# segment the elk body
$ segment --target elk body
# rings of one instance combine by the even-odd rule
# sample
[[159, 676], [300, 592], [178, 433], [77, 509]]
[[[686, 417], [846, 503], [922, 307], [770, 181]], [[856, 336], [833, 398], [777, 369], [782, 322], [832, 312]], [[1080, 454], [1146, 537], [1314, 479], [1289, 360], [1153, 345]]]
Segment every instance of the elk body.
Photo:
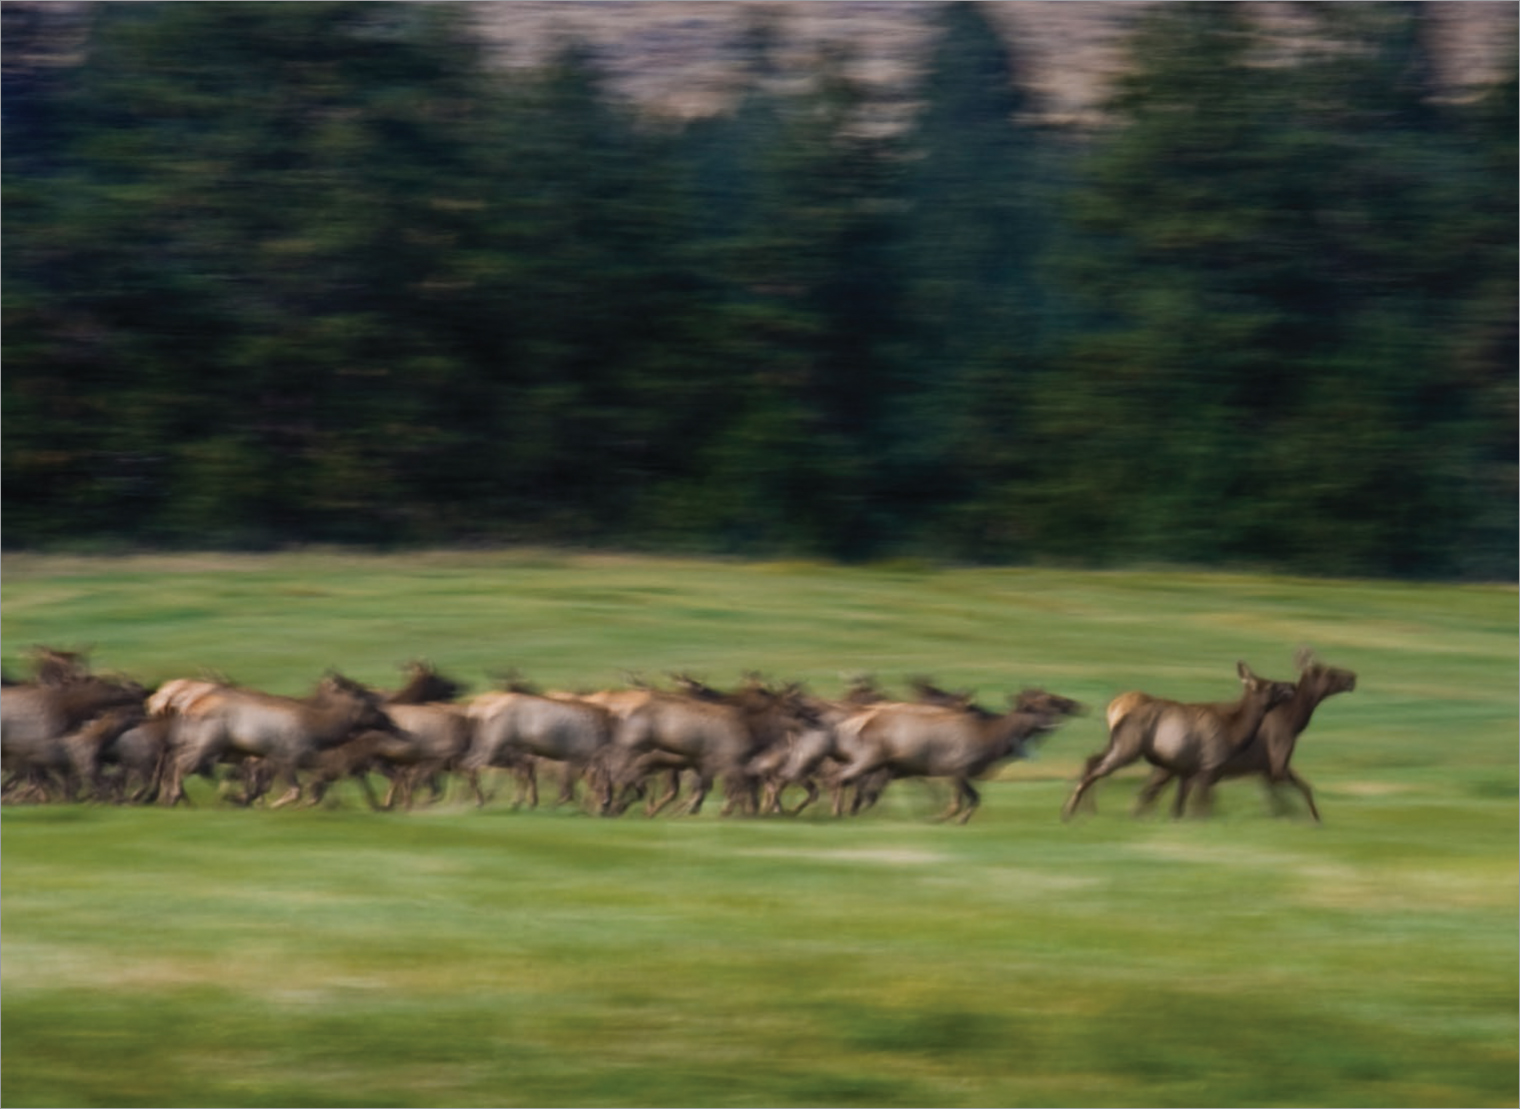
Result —
[[[549, 696], [519, 691], [485, 693], [469, 704], [468, 715], [474, 725], [474, 738], [462, 765], [470, 773], [492, 766], [531, 771], [533, 760], [542, 759], [563, 764], [559, 803], [573, 801], [575, 782], [602, 761], [613, 734], [613, 715], [607, 708], [574, 698]], [[604, 812], [610, 804], [610, 789], [600, 775], [593, 784], [599, 795], [598, 808]], [[530, 786], [536, 804], [536, 773]]]
[[[398, 728], [396, 734], [379, 733], [359, 737], [325, 760], [318, 779], [355, 776], [369, 797], [367, 774], [373, 768], [390, 778], [391, 786], [381, 807], [392, 808], [399, 798], [406, 808], [411, 808], [416, 786], [430, 782], [435, 799], [443, 794], [439, 776], [459, 768], [470, 747], [475, 728], [465, 706], [454, 701], [467, 687], [444, 676], [428, 663], [413, 660], [403, 668], [409, 679], [400, 689], [382, 695], [386, 713]], [[478, 771], [464, 772], [478, 802], [484, 803]]]
[[[1318, 705], [1331, 696], [1356, 689], [1357, 676], [1354, 672], [1325, 666], [1306, 652], [1299, 656], [1300, 677], [1290, 698], [1267, 712], [1258, 728], [1254, 739], [1227, 760], [1220, 773], [1221, 779], [1260, 775], [1265, 778], [1271, 795], [1276, 800], [1279, 786], [1286, 784], [1298, 789], [1315, 823], [1321, 820], [1310, 785], [1289, 766], [1298, 736], [1307, 728]], [[1136, 814], [1145, 811], [1170, 781], [1177, 777], [1177, 772], [1158, 766], [1137, 797]]]
[[92, 676], [85, 676], [58, 684], [15, 684], [0, 689], [0, 744], [6, 745], [57, 738], [76, 730], [88, 721], [109, 709], [142, 705], [147, 692], [134, 682], [118, 681]]
[[1093, 783], [1142, 758], [1180, 778], [1174, 815], [1182, 816], [1190, 787], [1199, 786], [1199, 809], [1207, 813], [1213, 785], [1232, 756], [1251, 741], [1267, 712], [1293, 696], [1294, 685], [1260, 678], [1242, 660], [1236, 668], [1245, 691], [1237, 702], [1216, 704], [1181, 703], [1140, 694], [1125, 694], [1128, 711], [1116, 715], [1110, 706], [1111, 728], [1107, 750], [1088, 760], [1082, 777], [1063, 807], [1063, 818], [1070, 818]]
[[77, 799], [80, 788], [84, 787], [88, 796], [97, 797], [104, 791], [101, 776], [102, 751], [122, 734], [142, 721], [143, 713], [139, 705], [110, 708], [64, 736], [30, 737], [6, 743], [3, 762], [7, 776], [4, 791], [6, 800], [51, 800], [56, 794], [68, 802]]
[[302, 788], [296, 772], [320, 750], [337, 746], [366, 730], [394, 733], [397, 729], [384, 710], [377, 694], [337, 674], [327, 675], [310, 698], [299, 700], [225, 685], [203, 693], [181, 712], [173, 737], [173, 754], [169, 763], [163, 800], [171, 806], [184, 798], [183, 780], [186, 774], [205, 772], [222, 758], [258, 758], [267, 760], [270, 773], [285, 777], [289, 791], [275, 803], [276, 807], [301, 798]]
[[150, 803], [157, 798], [166, 768], [174, 719], [166, 714], [148, 717], [120, 734], [100, 750], [101, 798], [122, 803]]
[[760, 811], [764, 813], [786, 812], [782, 803], [783, 794], [789, 786], [801, 786], [807, 795], [788, 815], [796, 815], [816, 801], [820, 794], [819, 779], [826, 781], [834, 797], [834, 815], [841, 815], [845, 788], [838, 783], [838, 768], [849, 762], [849, 754], [839, 745], [840, 730], [850, 718], [867, 711], [865, 704], [848, 701], [813, 700], [812, 710], [817, 722], [790, 735], [784, 743], [774, 745], [760, 752], [748, 765], [747, 773], [764, 784]]
[[999, 715], [981, 709], [932, 704], [891, 703], [867, 710], [847, 720], [841, 728], [840, 747], [850, 759], [838, 776], [839, 785], [848, 786], [875, 772], [886, 770], [893, 777], [940, 777], [951, 779], [957, 795], [940, 819], [958, 818], [961, 824], [969, 820], [980, 804], [980, 795], [969, 783], [1003, 761], [1024, 756], [1028, 743], [1056, 729], [1068, 712], [1047, 706], [1036, 712], [1023, 709], [1016, 701], [1007, 713]]
[[[736, 692], [724, 694], [684, 678], [682, 694], [647, 690], [647, 697], [623, 717], [617, 729], [612, 756], [615, 779], [619, 789], [636, 785], [654, 771], [691, 770], [695, 778], [694, 792], [682, 811], [695, 815], [715, 782], [722, 777], [728, 795], [723, 812], [726, 816], [742, 803], [752, 811], [758, 810], [757, 780], [748, 767], [762, 751], [785, 742], [793, 732], [814, 722], [805, 700], [797, 689], [770, 690], [753, 681]], [[653, 816], [676, 796], [670, 788], [663, 797], [651, 803], [646, 811]]]

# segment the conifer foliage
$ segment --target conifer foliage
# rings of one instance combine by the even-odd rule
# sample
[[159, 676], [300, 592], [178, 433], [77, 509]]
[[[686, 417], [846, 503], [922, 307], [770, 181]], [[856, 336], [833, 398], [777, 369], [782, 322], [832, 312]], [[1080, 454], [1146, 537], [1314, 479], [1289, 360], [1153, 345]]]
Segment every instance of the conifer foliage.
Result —
[[834, 556], [1257, 565], [1314, 573], [1513, 577], [1516, 551], [1516, 80], [1459, 102], [1437, 90], [1422, 4], [1304, 5], [1287, 31], [1232, 3], [1155, 4], [1138, 21], [1103, 123], [1083, 129], [1044, 124], [1018, 57], [977, 4], [942, 4], [911, 112], [853, 81], [848, 53], [823, 54], [799, 86], [776, 52], [785, 24], [757, 21], [736, 45], [743, 86], [728, 114], [681, 124], [647, 118], [606, 91], [594, 53], [569, 41], [539, 71], [501, 71], [481, 51], [464, 5], [315, 3], [5, 6], [3, 499], [9, 546], [105, 540], [168, 545], [553, 541]]

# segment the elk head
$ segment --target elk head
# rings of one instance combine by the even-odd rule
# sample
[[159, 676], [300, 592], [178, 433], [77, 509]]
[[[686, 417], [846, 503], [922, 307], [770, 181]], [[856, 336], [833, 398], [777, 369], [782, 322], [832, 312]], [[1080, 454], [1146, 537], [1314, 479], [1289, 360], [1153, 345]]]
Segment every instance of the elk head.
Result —
[[1306, 683], [1319, 694], [1321, 699], [1339, 693], [1355, 690], [1358, 676], [1352, 671], [1328, 666], [1315, 657], [1309, 648], [1303, 647], [1295, 653], [1295, 664], [1300, 673], [1300, 684]]

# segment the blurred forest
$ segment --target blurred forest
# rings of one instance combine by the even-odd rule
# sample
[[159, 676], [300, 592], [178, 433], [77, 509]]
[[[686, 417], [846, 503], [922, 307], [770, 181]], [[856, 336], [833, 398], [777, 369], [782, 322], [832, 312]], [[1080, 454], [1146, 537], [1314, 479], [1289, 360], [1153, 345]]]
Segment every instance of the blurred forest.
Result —
[[753, 18], [737, 45], [743, 88], [730, 112], [688, 121], [657, 118], [608, 93], [591, 50], [572, 41], [534, 70], [492, 67], [464, 9], [445, 3], [118, 3], [4, 8], [3, 537], [7, 547], [126, 543], [186, 547], [545, 542], [763, 555], [1250, 566], [1313, 574], [1514, 579], [1517, 553], [1517, 100], [1515, 75], [1469, 98], [1438, 95], [1419, 3], [1302, 4], [1292, 36], [1263, 26], [1239, 3], [1158, 4], [1139, 18], [1101, 126], [1043, 122], [1018, 62], [977, 4], [943, 5], [907, 125], [851, 76], [846, 54], [822, 51], [806, 84], [778, 72], [775, 23]]

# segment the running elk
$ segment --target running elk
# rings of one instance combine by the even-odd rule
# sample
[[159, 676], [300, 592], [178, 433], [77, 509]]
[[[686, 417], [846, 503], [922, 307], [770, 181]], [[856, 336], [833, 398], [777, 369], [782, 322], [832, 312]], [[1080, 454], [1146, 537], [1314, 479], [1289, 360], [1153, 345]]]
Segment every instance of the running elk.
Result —
[[1018, 699], [1010, 698], [1010, 711], [1000, 715], [975, 707], [958, 708], [934, 704], [893, 703], [865, 711], [841, 725], [839, 744], [850, 760], [836, 779], [844, 787], [882, 769], [894, 777], [944, 777], [952, 780], [957, 794], [940, 819], [957, 817], [961, 824], [969, 820], [980, 804], [980, 796], [969, 781], [984, 775], [1000, 762], [1025, 756], [1027, 744], [1054, 731], [1067, 715], [1081, 708], [1074, 702], [1058, 698], [1070, 711], [1047, 704], [1033, 712], [1021, 707]]
[[[1266, 779], [1270, 797], [1279, 805], [1278, 790], [1284, 783], [1299, 790], [1315, 823], [1321, 821], [1310, 786], [1289, 765], [1298, 737], [1307, 727], [1318, 705], [1331, 696], [1356, 689], [1357, 675], [1353, 672], [1327, 666], [1315, 659], [1310, 651], [1300, 651], [1296, 660], [1300, 675], [1291, 698], [1271, 709], [1261, 721], [1254, 739], [1228, 759], [1220, 774], [1221, 779], [1259, 775]], [[1144, 812], [1177, 773], [1159, 766], [1142, 789], [1136, 801], [1136, 814]]]
[[1110, 721], [1114, 721], [1105, 752], [1087, 761], [1083, 776], [1063, 807], [1063, 818], [1070, 819], [1085, 794], [1098, 780], [1141, 758], [1180, 777], [1174, 815], [1182, 816], [1190, 787], [1199, 786], [1198, 808], [1205, 814], [1209, 811], [1212, 788], [1230, 758], [1252, 740], [1267, 713], [1293, 696], [1295, 688], [1291, 683], [1276, 682], [1256, 676], [1244, 661], [1237, 662], [1237, 672], [1245, 690], [1237, 702], [1210, 704], [1183, 703], [1127, 693], [1129, 711], [1116, 716], [1110, 708]]
[[317, 751], [334, 747], [365, 731], [397, 732], [396, 726], [386, 714], [377, 694], [337, 674], [329, 672], [311, 697], [301, 700], [223, 685], [203, 694], [182, 711], [173, 736], [173, 756], [167, 769], [163, 801], [171, 806], [184, 798], [183, 780], [186, 774], [204, 772], [222, 758], [267, 760], [270, 773], [284, 777], [290, 787], [274, 807], [299, 799], [303, 790], [296, 771], [311, 763]]

